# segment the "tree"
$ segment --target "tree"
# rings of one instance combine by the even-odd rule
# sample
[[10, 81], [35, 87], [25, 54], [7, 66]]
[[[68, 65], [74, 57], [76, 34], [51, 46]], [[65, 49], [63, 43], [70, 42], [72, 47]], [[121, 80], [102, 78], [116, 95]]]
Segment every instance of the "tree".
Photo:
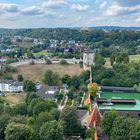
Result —
[[118, 54], [116, 58], [116, 63], [122, 63], [123, 61], [122, 55], [120, 54]]
[[6, 128], [5, 133], [5, 140], [31, 140], [31, 138], [33, 130], [28, 126], [24, 124], [22, 124], [11, 122], [13, 123], [9, 123]]
[[137, 92], [140, 92], [140, 83], [137, 84], [139, 85], [135, 84], [134, 87]]
[[36, 122], [35, 122], [37, 126], [38, 124], [39, 128], [43, 123], [52, 121], [53, 120], [54, 120], [52, 115], [50, 113], [46, 112], [41, 112], [36, 119]]
[[80, 77], [80, 81], [83, 82], [87, 82], [85, 81], [89, 80], [90, 75], [90, 71], [88, 70], [86, 71], [82, 71], [79, 77]]
[[33, 115], [35, 116], [39, 115], [39, 113], [47, 111], [49, 111], [53, 108], [56, 108], [57, 106], [55, 102], [48, 100], [44, 101], [44, 99], [42, 102], [38, 102], [33, 108]]
[[52, 64], [51, 60], [49, 59], [45, 59], [47, 65], [48, 63], [48, 65]]
[[88, 86], [88, 92], [89, 92], [91, 96], [95, 98], [97, 94], [97, 93], [99, 90], [97, 83], [90, 83]]
[[55, 86], [59, 84], [60, 82], [60, 78], [59, 74], [55, 73], [54, 73], [50, 70], [46, 70], [46, 72], [45, 72], [43, 80], [44, 84], [46, 84], [50, 86], [54, 86], [55, 84]]
[[80, 61], [79, 64], [80, 68], [83, 68], [83, 61]]
[[115, 121], [114, 122], [111, 133], [111, 139], [120, 140], [139, 140], [140, 136], [140, 125], [139, 121], [135, 119], [125, 115], [126, 116], [121, 117], [117, 117]]
[[27, 105], [25, 103], [21, 103], [16, 105], [13, 107], [13, 110], [14, 114], [23, 115], [27, 115]]
[[66, 74], [66, 76], [65, 74], [62, 78], [62, 82], [63, 84], [67, 84], [69, 87], [71, 83], [71, 76], [70, 76]]
[[52, 117], [54, 120], [58, 121], [60, 116], [60, 111], [56, 108], [52, 108], [49, 113]]
[[18, 81], [22, 82], [24, 79], [22, 75], [18, 75]]
[[28, 92], [26, 96], [26, 97], [25, 101], [27, 105], [31, 103], [30, 102], [34, 99], [39, 97], [35, 94], [37, 93], [32, 92]]
[[60, 63], [62, 65], [68, 65], [68, 62], [65, 60], [61, 60]]
[[7, 125], [9, 123], [10, 117], [9, 115], [3, 115], [1, 116], [0, 117], [0, 139], [3, 140], [4, 140], [5, 136], [4, 132]]
[[39, 98], [34, 98], [34, 100], [33, 98], [28, 106], [28, 110], [30, 115], [33, 115], [33, 110], [35, 106], [39, 103], [43, 101], [43, 99]]
[[113, 110], [112, 110], [108, 112], [105, 112], [103, 115], [103, 117], [101, 123], [101, 128], [103, 129], [104, 133], [108, 135], [109, 137], [111, 135], [113, 124], [115, 120], [118, 116], [118, 115], [117, 111]]
[[121, 54], [122, 56], [122, 57], [124, 64], [130, 63], [129, 62], [129, 57], [128, 53], [125, 53], [125, 52]]
[[23, 83], [23, 87], [24, 91], [28, 92], [32, 92], [36, 91], [36, 87], [34, 83], [31, 81], [27, 80]]
[[64, 93], [62, 92], [55, 92], [55, 97], [57, 100], [58, 101], [62, 100], [64, 96]]
[[116, 56], [117, 55], [113, 54], [110, 56], [110, 60], [111, 66], [114, 64], [116, 57]]
[[64, 126], [64, 134], [67, 136], [69, 136], [79, 133], [81, 126], [79, 121], [78, 118], [76, 111], [76, 108], [74, 107], [66, 106], [62, 111], [60, 115], [60, 120], [61, 120], [63, 121], [65, 125]]
[[79, 89], [80, 84], [80, 80], [78, 76], [76, 76], [76, 75], [72, 77], [71, 80], [71, 86], [75, 88], [75, 89]]
[[96, 55], [95, 58], [94, 62], [95, 60], [95, 66], [98, 67], [103, 66], [105, 63], [106, 62], [104, 58], [100, 55]]
[[41, 126], [39, 133], [40, 137], [41, 140], [63, 140], [64, 139], [63, 132], [63, 128], [61, 123], [56, 121], [53, 121], [45, 123]]

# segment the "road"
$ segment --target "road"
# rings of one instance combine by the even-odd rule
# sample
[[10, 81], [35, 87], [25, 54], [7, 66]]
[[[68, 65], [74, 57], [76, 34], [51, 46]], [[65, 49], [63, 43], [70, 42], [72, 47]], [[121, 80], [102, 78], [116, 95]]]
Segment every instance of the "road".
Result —
[[[38, 59], [37, 61], [37, 59], [33, 60], [33, 59], [25, 59], [27, 60], [23, 60], [13, 63], [12, 63], [9, 65], [16, 67], [24, 65], [28, 65], [29, 64], [33, 61], [34, 61], [35, 64], [45, 64], [46, 63], [45, 60]], [[78, 63], [82, 60], [78, 59], [64, 59], [62, 60], [66, 60], [69, 64], [73, 64]], [[54, 59], [51, 59], [51, 60], [53, 64], [57, 64], [61, 62], [60, 61], [63, 59], [57, 59], [58, 60]]]

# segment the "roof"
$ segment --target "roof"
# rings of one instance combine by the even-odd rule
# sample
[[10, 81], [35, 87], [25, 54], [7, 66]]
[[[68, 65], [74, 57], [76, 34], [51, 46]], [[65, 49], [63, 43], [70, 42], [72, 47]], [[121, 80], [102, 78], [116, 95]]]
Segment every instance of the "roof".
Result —
[[94, 53], [94, 51], [90, 49], [88, 49], [83, 53]]
[[134, 91], [134, 87], [121, 87], [107, 86], [101, 86], [101, 90], [115, 91]]
[[77, 112], [78, 118], [81, 120], [88, 112], [88, 110], [78, 109]]
[[98, 106], [94, 106], [92, 113], [89, 115], [88, 120], [88, 125], [92, 127], [93, 127], [94, 122], [96, 122], [97, 125], [100, 121], [100, 113], [97, 107]]
[[9, 84], [11, 86], [22, 86], [23, 84], [23, 82], [19, 82], [18, 80], [0, 80], [0, 83], [3, 84]]
[[41, 88], [37, 90], [36, 94], [41, 97], [44, 98], [54, 99], [55, 97], [54, 92], [58, 91], [59, 89], [59, 87], [57, 86], [42, 86]]
[[84, 102], [84, 105], [88, 105], [91, 104], [90, 93]]

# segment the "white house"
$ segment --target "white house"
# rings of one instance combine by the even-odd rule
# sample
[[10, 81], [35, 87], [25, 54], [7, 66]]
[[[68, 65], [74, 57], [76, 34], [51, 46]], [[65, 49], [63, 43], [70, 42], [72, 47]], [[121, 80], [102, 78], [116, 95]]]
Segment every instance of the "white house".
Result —
[[0, 80], [0, 91], [3, 92], [19, 92], [23, 91], [23, 83], [16, 80]]

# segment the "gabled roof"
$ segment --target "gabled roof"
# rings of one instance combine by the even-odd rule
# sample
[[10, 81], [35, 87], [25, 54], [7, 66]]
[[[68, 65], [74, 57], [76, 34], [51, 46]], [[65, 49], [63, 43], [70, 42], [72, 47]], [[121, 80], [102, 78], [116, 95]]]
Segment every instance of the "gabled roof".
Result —
[[23, 82], [19, 82], [18, 80], [0, 80], [0, 83], [3, 84], [9, 84], [11, 86], [22, 86], [23, 84]]
[[92, 127], [93, 127], [94, 122], [96, 122], [96, 124], [99, 124], [100, 120], [100, 114], [98, 109], [97, 106], [94, 106], [92, 113], [89, 115], [88, 120], [88, 125]]
[[55, 97], [55, 95], [49, 92], [51, 91], [55, 92], [59, 90], [59, 87], [57, 86], [42, 86], [41, 88], [37, 90], [36, 94], [41, 97], [44, 98], [54, 99]]
[[85, 107], [86, 106], [91, 104], [90, 93], [87, 98], [84, 102]]
[[88, 112], [88, 110], [78, 109], [77, 112], [78, 117], [81, 121], [82, 119]]

